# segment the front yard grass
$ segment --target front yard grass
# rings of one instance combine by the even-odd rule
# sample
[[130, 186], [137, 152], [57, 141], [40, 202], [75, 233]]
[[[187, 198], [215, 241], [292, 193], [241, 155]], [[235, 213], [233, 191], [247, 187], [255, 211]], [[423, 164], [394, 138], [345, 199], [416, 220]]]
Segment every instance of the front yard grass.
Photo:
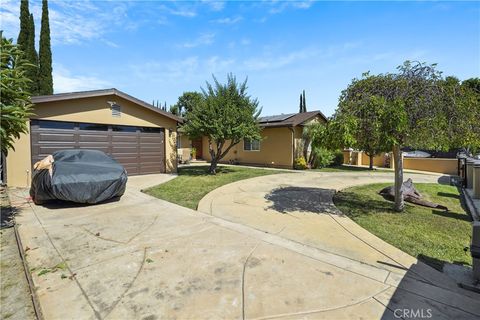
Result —
[[386, 200], [377, 192], [389, 184], [371, 184], [346, 189], [336, 194], [334, 198], [335, 205], [345, 214], [361, 226], [385, 241], [426, 263], [440, 270], [445, 262], [464, 264], [468, 265], [472, 263], [470, 254], [464, 252], [463, 248], [469, 245], [471, 232], [470, 218], [462, 207], [458, 190], [454, 186], [435, 184], [416, 184], [415, 186], [425, 199], [448, 207], [450, 211], [445, 211], [423, 207], [407, 203], [404, 213], [397, 213], [393, 211], [393, 203]]
[[216, 175], [209, 175], [207, 172], [208, 166], [193, 166], [178, 168], [178, 177], [163, 184], [145, 190], [146, 193], [155, 197], [190, 208], [195, 210], [200, 200], [211, 191], [226, 184], [241, 180], [259, 176], [275, 174], [286, 172], [263, 169], [257, 169], [241, 167], [227, 166], [218, 166]]

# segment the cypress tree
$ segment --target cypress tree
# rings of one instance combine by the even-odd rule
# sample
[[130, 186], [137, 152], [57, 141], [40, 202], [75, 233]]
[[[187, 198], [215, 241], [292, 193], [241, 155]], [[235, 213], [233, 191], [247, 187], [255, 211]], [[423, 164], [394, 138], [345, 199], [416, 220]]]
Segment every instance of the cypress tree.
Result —
[[28, 67], [25, 71], [25, 76], [32, 81], [30, 81], [27, 89], [31, 95], [37, 95], [38, 63], [38, 57], [35, 48], [35, 33], [34, 28], [33, 15], [29, 11], [29, 4], [28, 0], [22, 0], [20, 3], [20, 29], [19, 34], [17, 40], [17, 44], [23, 52], [23, 58], [33, 65]]
[[30, 14], [29, 21], [29, 27], [28, 40], [27, 47], [25, 52], [26, 58], [33, 66], [27, 70], [26, 74], [28, 78], [32, 80], [30, 87], [30, 93], [33, 95], [38, 95], [38, 54], [35, 47], [35, 30], [33, 14]]
[[49, 95], [53, 94], [52, 62], [52, 58], [49, 23], [48, 4], [47, 0], [42, 0], [42, 7], [41, 30], [40, 34], [39, 57], [39, 68], [38, 83], [39, 95]]
[[303, 111], [303, 98], [301, 93], [300, 95], [300, 100], [299, 109], [299, 113], [302, 113]]
[[307, 112], [306, 105], [305, 90], [303, 90], [303, 112]]
[[28, 36], [29, 30], [29, 18], [30, 16], [28, 4], [28, 0], [25, 0], [20, 2], [20, 29], [19, 34], [17, 40], [17, 44], [22, 51], [24, 52], [26, 51], [29, 35]]

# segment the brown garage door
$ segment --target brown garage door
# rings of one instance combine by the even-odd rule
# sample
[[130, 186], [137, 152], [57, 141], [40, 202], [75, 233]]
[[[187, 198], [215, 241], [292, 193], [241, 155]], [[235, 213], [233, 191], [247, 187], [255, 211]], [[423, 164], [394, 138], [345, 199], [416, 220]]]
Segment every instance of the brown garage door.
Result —
[[96, 124], [40, 120], [31, 120], [31, 126], [32, 164], [42, 159], [47, 155], [59, 150], [77, 148], [100, 150], [110, 155], [125, 167], [129, 175], [156, 173], [165, 173], [165, 161], [164, 128], [127, 126]]

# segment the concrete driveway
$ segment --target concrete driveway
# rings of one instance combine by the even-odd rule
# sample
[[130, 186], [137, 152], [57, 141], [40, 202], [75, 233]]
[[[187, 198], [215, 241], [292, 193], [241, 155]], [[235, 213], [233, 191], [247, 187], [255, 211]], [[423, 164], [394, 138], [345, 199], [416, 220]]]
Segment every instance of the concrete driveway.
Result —
[[[92, 206], [37, 206], [26, 200], [26, 192], [21, 190], [12, 191], [12, 204], [22, 210], [17, 218], [19, 230], [42, 310], [46, 319], [304, 319], [383, 319], [410, 318], [404, 313], [419, 309], [426, 317], [430, 311], [435, 319], [471, 319], [480, 315], [479, 297], [458, 289], [452, 281], [392, 247], [375, 248], [377, 239], [347, 219], [341, 221], [329, 204], [329, 195], [321, 191], [322, 207], [314, 208], [313, 213], [291, 211], [283, 215], [277, 210], [290, 209], [264, 197], [279, 186], [325, 188], [328, 174], [280, 174], [236, 183], [216, 190], [203, 200], [200, 207], [205, 213], [193, 211], [143, 194], [139, 189], [168, 180], [172, 176], [160, 175], [131, 177], [125, 195], [118, 201]], [[353, 183], [367, 183], [373, 180], [366, 175], [356, 174]], [[348, 240], [350, 232], [355, 240]], [[318, 214], [322, 209], [328, 214]]]

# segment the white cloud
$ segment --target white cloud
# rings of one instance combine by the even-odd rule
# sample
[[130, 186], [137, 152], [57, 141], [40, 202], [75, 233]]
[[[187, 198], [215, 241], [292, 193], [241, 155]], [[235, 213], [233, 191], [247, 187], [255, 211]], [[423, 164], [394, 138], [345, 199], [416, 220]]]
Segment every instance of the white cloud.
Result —
[[212, 20], [212, 22], [220, 24], [228, 24], [230, 25], [235, 24], [243, 20], [243, 17], [239, 16], [235, 16], [237, 17], [230, 17], [222, 18], [214, 20]]
[[223, 10], [225, 6], [225, 2], [223, 1], [218, 1], [202, 0], [202, 3], [208, 6], [213, 11], [219, 11]]
[[214, 42], [215, 34], [213, 33], [205, 33], [201, 34], [195, 39], [191, 41], [188, 41], [180, 45], [183, 47], [186, 48], [192, 48], [204, 45], [209, 45], [213, 43]]
[[129, 66], [132, 76], [140, 81], [146, 81], [158, 83], [166, 83], [170, 84], [174, 82], [178, 82], [187, 83], [193, 81], [198, 83], [202, 83], [206, 79], [213, 73], [224, 73], [229, 72], [236, 61], [232, 58], [224, 58], [217, 56], [212, 56], [201, 59], [195, 55], [181, 59], [176, 59], [165, 61], [148, 61], [144, 63], [131, 65]]
[[264, 2], [270, 6], [270, 8], [268, 12], [272, 14], [277, 14], [282, 12], [287, 9], [291, 8], [296, 9], [308, 9], [314, 4], [314, 0], [310, 0], [306, 1], [276, 1]]
[[[112, 30], [112, 26], [128, 29], [134, 28], [135, 22], [129, 19], [127, 15], [129, 4], [125, 2], [94, 2], [87, 0], [78, 2], [70, 1], [53, 1], [49, 2], [49, 20], [50, 24], [52, 45], [65, 44], [79, 44], [86, 40], [99, 39], [104, 39], [106, 34]], [[19, 31], [19, 2], [11, 0], [2, 0], [2, 5], [0, 11], [1, 27], [5, 32], [8, 37], [16, 38]], [[36, 30], [36, 35], [38, 40], [40, 30], [41, 8], [41, 2], [30, 2], [30, 12], [34, 15]]]
[[101, 79], [95, 76], [83, 75], [72, 75], [70, 71], [61, 65], [57, 64], [54, 64], [53, 69], [53, 74], [54, 92], [57, 93], [72, 92], [88, 90], [92, 90], [112, 87], [111, 83], [105, 79]]
[[184, 8], [180, 9], [173, 9], [169, 11], [172, 15], [180, 16], [185, 17], [194, 17], [197, 15], [196, 11], [189, 9], [191, 10]]

